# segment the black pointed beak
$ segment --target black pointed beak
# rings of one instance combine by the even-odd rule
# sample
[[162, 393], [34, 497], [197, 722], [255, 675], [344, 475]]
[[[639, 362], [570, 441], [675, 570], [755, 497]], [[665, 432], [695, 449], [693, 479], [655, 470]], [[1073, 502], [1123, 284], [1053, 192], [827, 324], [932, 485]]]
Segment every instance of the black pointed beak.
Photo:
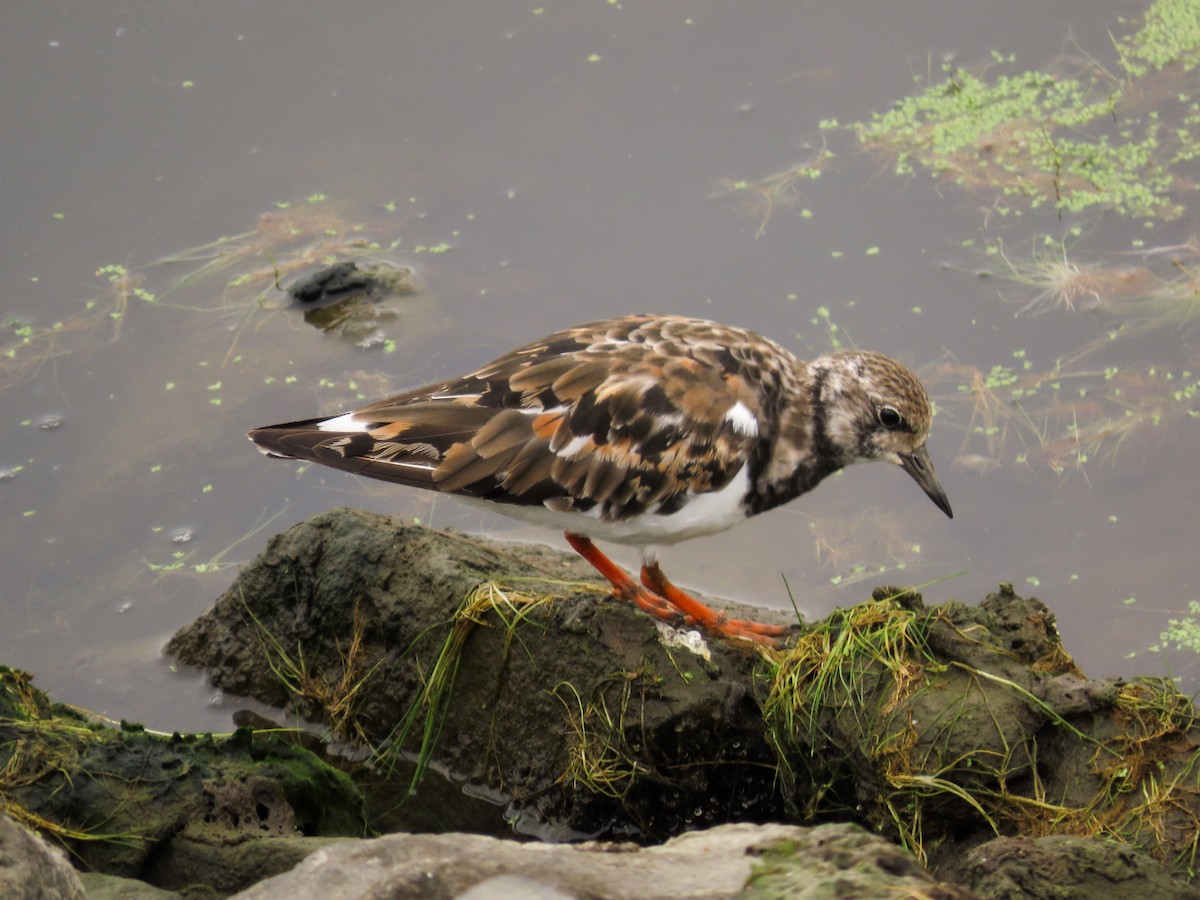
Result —
[[912, 454], [900, 454], [901, 466], [920, 486], [929, 497], [948, 517], [953, 518], [953, 513], [945, 492], [937, 477], [926, 448], [922, 446]]

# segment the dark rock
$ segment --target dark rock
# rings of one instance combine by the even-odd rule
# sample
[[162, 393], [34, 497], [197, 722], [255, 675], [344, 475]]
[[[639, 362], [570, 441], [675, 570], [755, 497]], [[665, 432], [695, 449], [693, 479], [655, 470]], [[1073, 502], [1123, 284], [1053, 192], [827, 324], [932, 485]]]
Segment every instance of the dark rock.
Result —
[[417, 289], [414, 272], [406, 267], [395, 267], [382, 263], [361, 266], [355, 261], [342, 261], [327, 266], [293, 282], [288, 288], [288, 293], [294, 301], [305, 308], [304, 316], [306, 323], [326, 333], [332, 333], [368, 349], [382, 345], [388, 339], [383, 327], [400, 315], [400, 310], [392, 301], [412, 295]]
[[1200, 890], [1173, 878], [1163, 865], [1125, 844], [1059, 835], [1037, 838], [997, 838], [973, 849], [966, 858], [962, 879], [984, 900], [1096, 900], [1100, 898], [1137, 898], [1141, 900], [1177, 900], [1200, 897]]
[[[337, 509], [278, 535], [209, 612], [173, 637], [166, 651], [202, 669], [225, 691], [292, 707], [308, 720], [328, 719], [331, 705], [345, 715], [330, 721], [343, 735], [420, 754], [427, 735], [437, 735], [435, 762], [444, 771], [574, 835], [612, 834], [659, 840], [698, 825], [780, 814], [773, 756], [764, 738], [751, 683], [758, 652], [726, 642], [698, 643], [701, 654], [662, 642], [654, 621], [629, 604], [610, 600], [587, 566], [576, 558], [528, 545], [507, 545], [398, 523], [374, 514]], [[493, 602], [457, 619], [455, 610], [482, 585]], [[433, 672], [449, 672], [441, 698], [423, 693]]]
[[953, 602], [932, 608], [890, 595], [835, 614], [801, 638], [796, 650], [783, 654], [764, 710], [785, 766], [791, 814], [802, 820], [831, 815], [851, 816], [872, 829], [895, 835], [939, 874], [975, 846], [998, 834], [1035, 836], [1048, 834], [1116, 838], [1172, 867], [1176, 878], [1190, 878], [1190, 860], [1200, 822], [1200, 795], [1193, 787], [1200, 772], [1200, 727], [1194, 703], [1164, 678], [1093, 682], [1082, 677], [1059, 640], [1052, 615], [1038, 599], [1019, 597], [1005, 584], [976, 608]]

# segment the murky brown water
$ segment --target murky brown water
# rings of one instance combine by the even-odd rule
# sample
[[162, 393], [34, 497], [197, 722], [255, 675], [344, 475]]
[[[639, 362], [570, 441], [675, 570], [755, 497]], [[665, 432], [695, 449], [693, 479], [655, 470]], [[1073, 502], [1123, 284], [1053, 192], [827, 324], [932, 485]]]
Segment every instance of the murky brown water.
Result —
[[[985, 372], [1021, 351], [1043, 368], [1106, 330], [1103, 321], [1053, 312], [1016, 318], [961, 241], [999, 233], [974, 196], [923, 178], [901, 178], [842, 139], [832, 167], [768, 220], [719, 191], [723, 179], [760, 179], [809, 157], [823, 139], [820, 120], [856, 121], [889, 107], [947, 54], [970, 66], [997, 49], [1038, 67], [1075, 43], [1101, 56], [1111, 49], [1108, 33], [1143, 4], [1081, 0], [1046, 5], [950, 2], [520, 4], [124, 3], [28, 4], [0, 33], [3, 103], [0, 311], [40, 329], [66, 322], [43, 356], [0, 394], [0, 561], [0, 663], [31, 669], [60, 698], [162, 729], [228, 728], [229, 713], [194, 676], [173, 675], [158, 653], [166, 637], [205, 608], [272, 533], [333, 504], [353, 504], [445, 525], [558, 544], [562, 539], [392, 487], [261, 459], [242, 432], [467, 370], [512, 346], [579, 320], [641, 310], [703, 315], [764, 331], [804, 355], [827, 349], [826, 307], [840, 337], [926, 367], [952, 356]], [[1057, 611], [1066, 644], [1089, 675], [1161, 673], [1168, 660], [1145, 650], [1195, 598], [1196, 417], [1128, 437], [1115, 455], [1062, 475], [1000, 455], [999, 469], [970, 440], [953, 379], [946, 379], [931, 449], [957, 514], [951, 523], [905, 477], [880, 465], [849, 472], [784, 510], [664, 554], [666, 571], [711, 593], [787, 608], [785, 578], [802, 610], [813, 617], [864, 598], [876, 581], [923, 582], [962, 572], [925, 593], [975, 602], [1002, 579], [1041, 596]], [[398, 244], [383, 255], [415, 266], [427, 289], [392, 335], [394, 352], [365, 352], [319, 335], [286, 312], [257, 308], [226, 283], [272, 262], [246, 256], [169, 294], [171, 280], [199, 264], [145, 268], [150, 262], [253, 228], [268, 211], [307, 223], [306, 242], [355, 222], [365, 230], [324, 236], [332, 247], [360, 237]], [[1196, 355], [1195, 333], [1168, 329], [1123, 352], [1181, 367]], [[1150, 228], [1104, 219], [1092, 232], [1168, 245], [1188, 240], [1193, 219]], [[102, 265], [142, 270], [157, 299], [113, 307]], [[1048, 211], [1028, 214], [1019, 231], [1061, 235], [1069, 223]], [[1173, 669], [1195, 686], [1195, 658], [1174, 655]]]

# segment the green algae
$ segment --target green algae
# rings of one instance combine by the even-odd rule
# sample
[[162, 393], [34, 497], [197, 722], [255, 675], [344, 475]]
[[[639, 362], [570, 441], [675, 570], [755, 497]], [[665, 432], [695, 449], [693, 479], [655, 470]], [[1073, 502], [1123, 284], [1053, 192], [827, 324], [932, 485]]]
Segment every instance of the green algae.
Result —
[[1136, 32], [1117, 41], [1117, 47], [1122, 56], [1122, 66], [1131, 77], [1140, 77], [1154, 70], [1160, 70], [1175, 63], [1190, 71], [1200, 62], [1200, 11], [1195, 0], [1159, 0], [1150, 6], [1143, 18], [1142, 27]]
[[1021, 70], [1013, 57], [994, 52], [991, 66], [980, 72], [967, 71], [950, 62], [918, 92], [897, 102], [893, 109], [852, 126], [864, 147], [891, 156], [897, 175], [926, 170], [968, 189], [997, 192], [999, 212], [1018, 212], [1023, 203], [1032, 208], [1051, 206], [1063, 213], [1102, 209], [1137, 218], [1176, 219], [1186, 210], [1181, 197], [1195, 192], [1195, 181], [1183, 166], [1197, 155], [1195, 131], [1200, 122], [1195, 66], [1200, 59], [1200, 4], [1195, 0], [1160, 0], [1148, 7], [1141, 28], [1114, 41], [1119, 62], [1112, 72], [1090, 57], [1068, 60], [1052, 71]]
[[134, 877], [179, 835], [232, 839], [294, 835], [361, 836], [366, 829], [362, 794], [347, 775], [328, 766], [311, 753], [275, 735], [241, 729], [230, 736], [156, 734], [130, 722], [115, 727], [68, 705], [56, 703], [35, 687], [29, 674], [0, 666], [0, 811], [58, 841], [87, 869]]
[[[1159, 0], [1148, 7], [1139, 26], [1122, 21], [1131, 31], [1113, 39], [1114, 60], [1107, 65], [1083, 49], [1041, 68], [1023, 68], [1014, 55], [994, 50], [989, 64], [969, 69], [948, 61], [917, 80], [920, 90], [864, 121], [843, 125], [834, 119], [819, 123], [825, 137], [851, 131], [864, 148], [890, 160], [896, 174], [909, 177], [922, 171], [950, 180], [964, 189], [996, 195], [989, 209], [1001, 215], [1020, 215], [1024, 209], [1053, 208], [1061, 213], [1108, 210], [1133, 218], [1168, 220], [1180, 218], [1197, 183], [1188, 166], [1200, 153], [1200, 87], [1196, 71], [1200, 56], [1200, 0]], [[750, 199], [751, 211], [761, 217], [760, 236], [776, 207], [800, 203], [803, 183], [819, 176], [835, 153], [823, 144], [808, 162], [761, 179], [726, 179], [724, 187]]]

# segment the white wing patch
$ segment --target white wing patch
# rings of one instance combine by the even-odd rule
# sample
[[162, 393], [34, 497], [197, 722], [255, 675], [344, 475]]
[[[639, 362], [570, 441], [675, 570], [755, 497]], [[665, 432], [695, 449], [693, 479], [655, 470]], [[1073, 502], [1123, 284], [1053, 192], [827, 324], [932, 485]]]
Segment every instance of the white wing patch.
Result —
[[756, 437], [759, 431], [757, 419], [750, 409], [739, 399], [725, 414], [724, 420], [730, 423], [735, 431], [747, 437]]
[[565, 459], [572, 459], [592, 444], [592, 440], [591, 436], [585, 435], [581, 435], [575, 437], [559, 450], [556, 455]]
[[369, 430], [369, 423], [356, 417], [357, 413], [351, 412], [321, 421], [317, 425], [318, 430], [336, 432], [365, 432]]

